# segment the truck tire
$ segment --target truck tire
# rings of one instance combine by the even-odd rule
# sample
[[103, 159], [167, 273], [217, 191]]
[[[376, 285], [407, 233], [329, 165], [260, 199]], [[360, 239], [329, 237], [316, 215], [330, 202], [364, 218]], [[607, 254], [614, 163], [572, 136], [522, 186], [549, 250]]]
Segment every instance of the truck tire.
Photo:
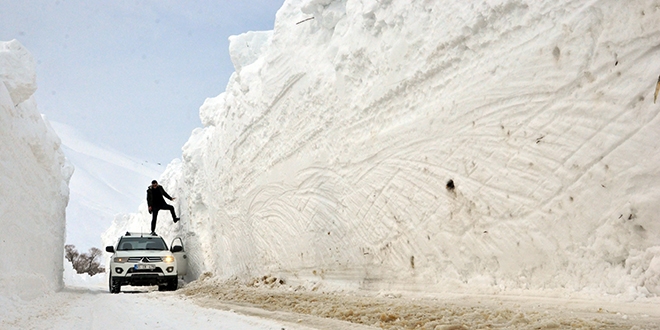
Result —
[[168, 289], [171, 291], [176, 291], [178, 287], [178, 279], [172, 279], [168, 285]]
[[113, 278], [111, 274], [109, 277], [109, 292], [113, 294], [116, 294], [120, 292], [121, 290], [121, 286], [119, 283], [119, 281]]
[[158, 288], [159, 291], [174, 291], [177, 289], [178, 285], [178, 279], [173, 279], [175, 280], [168, 280], [168, 282], [167, 283], [163, 285], [159, 285]]

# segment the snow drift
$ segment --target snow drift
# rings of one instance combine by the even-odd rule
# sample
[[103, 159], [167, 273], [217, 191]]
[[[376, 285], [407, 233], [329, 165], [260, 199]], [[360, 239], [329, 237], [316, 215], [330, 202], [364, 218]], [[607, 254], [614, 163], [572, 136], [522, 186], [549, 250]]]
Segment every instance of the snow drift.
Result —
[[471, 4], [452, 1], [288, 0], [278, 12], [274, 31], [232, 37], [230, 51], [236, 69], [224, 93], [205, 102], [199, 113], [205, 128], [195, 130], [183, 151], [183, 162], [167, 174], [181, 198], [182, 227], [161, 221], [164, 232], [186, 235], [194, 274], [210, 271], [221, 278], [251, 279], [270, 274], [294, 282], [364, 289], [449, 290], [474, 287], [480, 290], [559, 290], [644, 296], [660, 294], [660, 169], [660, 105], [653, 104], [653, 94], [660, 68], [660, 7], [655, 0], [608, 2], [492, 0]]
[[16, 40], [0, 43], [0, 148], [0, 225], [2, 232], [0, 263], [0, 297], [5, 298], [19, 297], [25, 300], [62, 287], [63, 251], [65, 232], [65, 210], [69, 195], [68, 182], [74, 169], [66, 160], [60, 147], [60, 141], [52, 129], [39, 113], [32, 95], [36, 89], [35, 63], [29, 52]]

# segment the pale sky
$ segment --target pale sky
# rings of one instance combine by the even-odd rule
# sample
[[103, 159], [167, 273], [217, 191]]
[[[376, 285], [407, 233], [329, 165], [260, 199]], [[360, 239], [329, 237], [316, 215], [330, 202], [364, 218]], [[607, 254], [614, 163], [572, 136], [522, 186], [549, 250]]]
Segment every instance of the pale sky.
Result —
[[17, 39], [31, 52], [37, 63], [37, 79], [38, 89], [35, 95], [39, 110], [50, 120], [70, 125], [93, 143], [111, 148], [142, 160], [166, 164], [175, 158], [181, 158], [181, 149], [195, 127], [201, 127], [198, 111], [206, 98], [216, 96], [224, 91], [229, 77], [234, 70], [228, 51], [228, 36], [250, 31], [273, 30], [276, 11], [282, 6], [284, 0], [207, 0], [200, 1], [140, 0], [0, 0], [0, 41]]

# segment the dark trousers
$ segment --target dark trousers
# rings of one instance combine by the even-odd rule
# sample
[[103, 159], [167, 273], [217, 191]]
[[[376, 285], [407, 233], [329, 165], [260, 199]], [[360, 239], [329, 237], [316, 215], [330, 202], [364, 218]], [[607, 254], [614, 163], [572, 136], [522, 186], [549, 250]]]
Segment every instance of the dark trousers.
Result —
[[162, 209], [165, 209], [170, 211], [173, 219], [177, 218], [176, 217], [175, 213], [174, 206], [167, 204], [163, 205], [155, 206], [152, 207], [152, 217], [151, 228], [151, 232], [155, 232], [156, 225], [157, 219], [158, 211]]

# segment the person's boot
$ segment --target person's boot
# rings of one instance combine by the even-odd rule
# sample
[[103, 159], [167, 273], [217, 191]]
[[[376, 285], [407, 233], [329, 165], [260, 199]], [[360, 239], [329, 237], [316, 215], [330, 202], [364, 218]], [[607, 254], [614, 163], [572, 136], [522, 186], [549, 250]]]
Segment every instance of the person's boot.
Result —
[[181, 219], [177, 217], [178, 218], [174, 218], [173, 221], [175, 223], [176, 223]]

